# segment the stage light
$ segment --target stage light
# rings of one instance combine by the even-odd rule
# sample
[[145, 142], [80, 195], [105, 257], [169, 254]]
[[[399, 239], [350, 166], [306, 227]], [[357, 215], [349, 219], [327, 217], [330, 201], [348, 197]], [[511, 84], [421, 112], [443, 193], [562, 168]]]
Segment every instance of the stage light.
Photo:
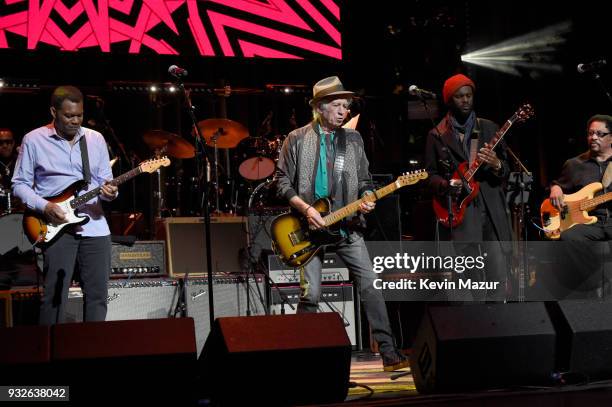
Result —
[[155, 93], [159, 90], [158, 89], [155, 85], [151, 85], [149, 89], [151, 91], [149, 92]]
[[283, 91], [284, 91], [285, 94], [289, 94], [293, 92], [293, 89], [289, 87], [285, 87]]
[[461, 60], [465, 62], [517, 76], [526, 70], [533, 72], [537, 71], [562, 72], [562, 66], [555, 62], [555, 54], [566, 41], [565, 35], [573, 29], [570, 21], [566, 21], [551, 26], [503, 41], [499, 43], [462, 55]]
[[0, 81], [0, 88], [4, 87], [4, 82], [1, 78]]
[[176, 91], [176, 87], [174, 86], [170, 86], [168, 89], [169, 92], [174, 93]]

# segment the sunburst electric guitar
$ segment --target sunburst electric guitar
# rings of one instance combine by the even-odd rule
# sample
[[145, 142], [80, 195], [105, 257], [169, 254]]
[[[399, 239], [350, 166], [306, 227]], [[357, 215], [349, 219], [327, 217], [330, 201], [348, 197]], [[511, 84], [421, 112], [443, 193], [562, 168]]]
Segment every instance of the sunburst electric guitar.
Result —
[[405, 186], [414, 184], [428, 177], [427, 172], [420, 170], [399, 176], [395, 181], [380, 189], [329, 214], [331, 207], [330, 199], [324, 198], [319, 199], [311, 205], [322, 215], [326, 227], [318, 230], [310, 230], [307, 219], [303, 216], [297, 215], [292, 212], [280, 215], [274, 219], [271, 225], [272, 248], [285, 264], [294, 268], [306, 265], [322, 247], [338, 243], [344, 238], [339, 230], [331, 227], [346, 217], [358, 211], [362, 202], [373, 202]]
[[[30, 210], [26, 210], [23, 219], [23, 228], [26, 235], [33, 245], [42, 246], [49, 245], [59, 238], [64, 231], [70, 226], [83, 224], [89, 221], [89, 216], [78, 216], [78, 208], [97, 196], [101, 193], [101, 187], [95, 188], [79, 196], [77, 194], [83, 181], [78, 181], [68, 187], [61, 193], [53, 197], [44, 198], [49, 201], [58, 204], [65, 213], [66, 222], [57, 224], [48, 221], [43, 214]], [[170, 161], [166, 156], [159, 159], [154, 159], [142, 162], [135, 168], [111, 180], [109, 184], [117, 186], [144, 172], [152, 173], [161, 167], [170, 165]]]
[[592, 224], [597, 222], [597, 216], [589, 216], [588, 212], [594, 209], [598, 206], [612, 200], [612, 191], [595, 197], [595, 194], [603, 189], [603, 185], [598, 182], [587, 185], [578, 191], [572, 194], [564, 195], [564, 205], [561, 211], [554, 207], [548, 198], [544, 200], [541, 205], [540, 212], [542, 224], [546, 237], [553, 240], [558, 240], [563, 232], [578, 224]]
[[[482, 163], [477, 157], [468, 168], [468, 162], [461, 163], [452, 177], [454, 179], [465, 180], [464, 185], [459, 196], [452, 200], [452, 227], [458, 227], [463, 221], [465, 211], [470, 202], [478, 195], [479, 189], [479, 183], [475, 180], [475, 176]], [[535, 114], [530, 104], [523, 104], [494, 136], [489, 143], [495, 149], [509, 129], [514, 123], [526, 120]], [[447, 201], [444, 197], [435, 197], [432, 202], [435, 214], [439, 222], [446, 227], [450, 227], [449, 213]]]

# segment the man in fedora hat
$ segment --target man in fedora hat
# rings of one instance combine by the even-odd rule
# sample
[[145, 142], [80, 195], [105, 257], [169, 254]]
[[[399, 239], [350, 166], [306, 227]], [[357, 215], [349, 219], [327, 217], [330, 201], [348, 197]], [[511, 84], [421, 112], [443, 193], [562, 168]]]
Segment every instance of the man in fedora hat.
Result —
[[[331, 198], [333, 211], [357, 200], [371, 190], [371, 177], [362, 139], [357, 131], [341, 127], [347, 117], [354, 92], [346, 91], [337, 75], [320, 80], [313, 86], [313, 98], [309, 103], [312, 108], [313, 122], [290, 133], [283, 144], [275, 176], [279, 196], [287, 200], [292, 207], [307, 218], [310, 228], [314, 229], [323, 228], [325, 224], [320, 213], [310, 205], [319, 198], [326, 197]], [[396, 347], [382, 294], [373, 285], [375, 278], [371, 261], [363, 238], [355, 226], [364, 220], [360, 214], [342, 224], [342, 232], [347, 238], [334, 248], [355, 278], [364, 302], [364, 307], [374, 338], [378, 343], [385, 371], [391, 371], [408, 366], [408, 360]], [[317, 312], [321, 289], [321, 258], [322, 252], [301, 269], [301, 291], [298, 312]], [[365, 202], [360, 205], [360, 212], [364, 214], [374, 210], [375, 203]]]

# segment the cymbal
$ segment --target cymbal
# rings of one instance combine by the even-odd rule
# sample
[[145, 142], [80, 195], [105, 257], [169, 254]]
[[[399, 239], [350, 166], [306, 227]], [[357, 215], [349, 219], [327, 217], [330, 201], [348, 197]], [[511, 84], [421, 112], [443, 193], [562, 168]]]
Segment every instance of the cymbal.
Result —
[[173, 133], [162, 130], [150, 130], [143, 135], [143, 139], [150, 148], [154, 150], [161, 150], [171, 157], [182, 159], [195, 157], [195, 150], [194, 146], [183, 138]]
[[241, 124], [229, 119], [208, 119], [198, 122], [198, 126], [208, 146], [214, 146], [213, 136], [218, 133], [216, 144], [218, 148], [233, 148], [237, 146], [241, 140], [249, 136], [247, 128]]

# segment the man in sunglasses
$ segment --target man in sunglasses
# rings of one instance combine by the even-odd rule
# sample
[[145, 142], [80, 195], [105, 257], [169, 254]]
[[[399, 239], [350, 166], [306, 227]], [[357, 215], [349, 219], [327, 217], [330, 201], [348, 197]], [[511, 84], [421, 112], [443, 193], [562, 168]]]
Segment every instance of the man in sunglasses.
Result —
[[[605, 257], [610, 250], [608, 244], [598, 245], [593, 241], [612, 241], [612, 204], [608, 202], [599, 205], [589, 211], [589, 216], [596, 216], [597, 222], [590, 224], [576, 224], [561, 233], [560, 238], [564, 243], [558, 247], [559, 266], [555, 274], [563, 288], [571, 290], [562, 294], [566, 298], [600, 298], [608, 294], [610, 285], [602, 267]], [[562, 214], [575, 210], [567, 206], [564, 200], [565, 194], [575, 193], [591, 183], [601, 182], [604, 188], [595, 195], [611, 191], [612, 175], [612, 116], [599, 114], [590, 118], [587, 123], [586, 133], [589, 150], [566, 161], [562, 169], [560, 177], [552, 182], [549, 198], [553, 206], [560, 210]], [[573, 212], [568, 215], [574, 216]]]

